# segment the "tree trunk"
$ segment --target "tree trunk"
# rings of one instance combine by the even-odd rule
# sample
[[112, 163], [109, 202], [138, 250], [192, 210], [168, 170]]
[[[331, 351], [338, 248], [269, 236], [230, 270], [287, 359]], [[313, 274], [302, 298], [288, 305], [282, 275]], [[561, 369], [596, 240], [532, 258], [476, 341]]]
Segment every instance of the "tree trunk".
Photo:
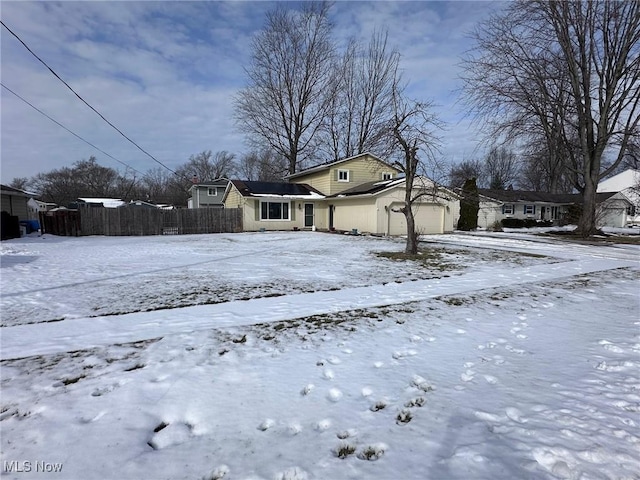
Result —
[[416, 232], [414, 215], [412, 209], [410, 204], [401, 210], [405, 216], [406, 221], [407, 225], [407, 238], [405, 252], [407, 254], [413, 255], [417, 254], [418, 250], [418, 233]]
[[596, 190], [597, 180], [594, 182], [591, 175], [585, 175], [585, 181], [584, 190], [582, 194], [582, 212], [578, 224], [578, 232], [584, 239], [596, 233]]

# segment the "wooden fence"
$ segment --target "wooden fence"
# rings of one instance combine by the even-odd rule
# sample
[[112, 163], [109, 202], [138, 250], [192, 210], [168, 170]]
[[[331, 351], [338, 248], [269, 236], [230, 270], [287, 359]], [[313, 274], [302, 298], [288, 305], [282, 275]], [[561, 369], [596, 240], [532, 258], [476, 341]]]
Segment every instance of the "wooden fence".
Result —
[[[67, 211], [59, 212], [55, 223], [44, 224], [45, 232], [60, 235], [80, 235], [135, 236], [173, 234], [194, 234], [236, 232], [242, 231], [242, 209], [216, 209], [212, 208], [163, 210], [154, 208], [136, 207], [108, 208], [82, 207], [75, 211]], [[72, 218], [77, 228], [67, 228], [71, 223]], [[69, 215], [67, 221], [62, 220]]]

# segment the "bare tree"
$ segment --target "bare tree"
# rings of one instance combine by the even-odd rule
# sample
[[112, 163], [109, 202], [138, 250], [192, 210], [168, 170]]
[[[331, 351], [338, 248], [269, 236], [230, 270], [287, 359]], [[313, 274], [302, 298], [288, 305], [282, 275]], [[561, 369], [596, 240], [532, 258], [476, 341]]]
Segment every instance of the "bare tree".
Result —
[[417, 254], [419, 233], [415, 227], [414, 206], [418, 200], [428, 195], [437, 197], [438, 191], [438, 185], [419, 175], [425, 173], [429, 162], [433, 167], [436, 163], [436, 154], [440, 141], [435, 132], [437, 128], [441, 128], [441, 123], [432, 111], [432, 103], [412, 101], [404, 97], [399, 90], [394, 90], [393, 99], [393, 115], [390, 125], [391, 148], [393, 148], [398, 158], [393, 164], [401, 170], [405, 177], [405, 192], [404, 205], [400, 210], [405, 216], [407, 228], [407, 238], [405, 254]]
[[118, 183], [119, 175], [116, 170], [99, 165], [95, 157], [91, 156], [88, 160], [81, 160], [76, 162], [70, 167], [65, 167], [44, 173], [40, 173], [33, 177], [30, 183], [43, 200], [65, 206], [79, 198], [86, 197], [95, 197], [104, 198], [119, 195]]
[[461, 188], [467, 180], [475, 178], [478, 186], [481, 187], [488, 186], [488, 182], [485, 182], [485, 172], [484, 163], [479, 160], [466, 160], [451, 166], [448, 175], [448, 183], [451, 188]]
[[305, 161], [314, 157], [318, 132], [324, 119], [336, 86], [334, 65], [335, 55], [328, 15], [329, 4], [324, 3], [306, 3], [301, 12], [294, 12], [281, 5], [267, 14], [267, 23], [264, 29], [253, 38], [251, 63], [246, 70], [248, 85], [240, 91], [235, 100], [235, 118], [253, 144], [259, 147], [266, 144], [276, 153], [288, 160], [288, 174], [295, 173]]
[[[640, 102], [640, 3], [601, 1], [580, 2], [528, 1], [521, 0], [507, 4], [506, 9], [481, 24], [475, 33], [477, 47], [465, 61], [465, 93], [479, 116], [490, 124], [493, 135], [500, 133], [512, 138], [536, 136], [545, 138], [548, 153], [552, 156], [560, 151], [569, 158], [555, 158], [572, 171], [575, 187], [582, 193], [583, 205], [579, 226], [580, 233], [586, 237], [595, 231], [596, 188], [599, 180], [611, 172], [622, 160], [632, 133], [638, 127]], [[603, 156], [608, 153], [613, 160], [603, 165]]]
[[330, 149], [330, 155], [336, 160], [367, 152], [379, 152], [387, 141], [388, 121], [393, 112], [393, 89], [398, 87], [398, 67], [400, 55], [396, 50], [388, 50], [388, 33], [376, 30], [373, 34], [367, 47], [363, 48], [356, 42], [352, 40], [346, 49], [339, 71], [335, 78], [338, 83], [325, 120], [326, 143]]
[[191, 156], [187, 162], [176, 170], [177, 175], [185, 185], [189, 185], [194, 178], [199, 182], [206, 182], [215, 180], [222, 177], [229, 177], [235, 174], [237, 167], [235, 163], [235, 155], [225, 151], [220, 151], [213, 154], [211, 150], [207, 150]]
[[241, 179], [251, 181], [282, 181], [288, 170], [288, 164], [285, 158], [267, 149], [251, 151], [243, 155], [240, 159], [238, 170]]
[[513, 152], [503, 147], [494, 147], [488, 152], [485, 162], [484, 169], [489, 181], [489, 189], [504, 190], [516, 183], [519, 173], [519, 165], [515, 155]]
[[26, 191], [28, 188], [30, 181], [28, 177], [14, 177], [9, 185], [9, 186], [21, 190]]

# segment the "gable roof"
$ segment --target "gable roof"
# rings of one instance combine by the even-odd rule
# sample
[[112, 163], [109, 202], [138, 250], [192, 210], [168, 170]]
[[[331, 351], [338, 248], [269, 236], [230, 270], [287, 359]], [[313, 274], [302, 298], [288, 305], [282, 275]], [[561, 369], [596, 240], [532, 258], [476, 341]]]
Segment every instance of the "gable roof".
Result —
[[636, 187], [640, 185], [640, 170], [628, 169], [625, 171], [620, 173], [600, 182], [597, 188], [597, 192], [617, 192]]
[[[401, 177], [393, 179], [369, 182], [358, 185], [346, 190], [328, 197], [326, 198], [338, 198], [362, 195], [374, 195], [399, 186], [404, 187], [405, 181], [405, 177]], [[458, 195], [452, 191], [436, 184], [431, 180], [426, 177], [416, 177], [414, 184], [414, 188], [420, 188], [421, 185], [418, 183], [421, 179], [423, 182], [422, 186], [429, 184], [437, 186], [437, 192], [445, 192], [457, 198], [458, 198]]]
[[346, 190], [328, 197], [329, 198], [335, 198], [359, 195], [370, 195], [378, 193], [398, 185], [404, 184], [405, 179], [403, 176], [402, 178], [368, 182], [358, 185]]
[[231, 183], [243, 197], [272, 197], [295, 198], [313, 198], [320, 199], [325, 197], [321, 192], [306, 184], [299, 183], [251, 181], [230, 180]]
[[332, 167], [355, 159], [359, 157], [363, 157], [368, 156], [378, 161], [388, 167], [398, 172], [400, 171], [398, 168], [384, 161], [375, 155], [368, 152], [363, 153], [335, 161], [328, 162], [308, 168], [303, 170], [286, 176], [285, 179], [297, 178], [309, 174], [323, 171], [328, 170]]
[[228, 187], [230, 181], [226, 178], [222, 177], [212, 181], [206, 182], [201, 182], [192, 184], [188, 191], [190, 191], [195, 188], [204, 187], [202, 188], [215, 187]]

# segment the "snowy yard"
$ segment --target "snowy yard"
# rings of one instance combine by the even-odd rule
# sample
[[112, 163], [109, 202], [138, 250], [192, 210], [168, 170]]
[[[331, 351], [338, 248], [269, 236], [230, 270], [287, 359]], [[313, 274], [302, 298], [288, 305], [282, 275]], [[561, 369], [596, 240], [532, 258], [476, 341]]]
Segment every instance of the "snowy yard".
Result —
[[111, 479], [586, 479], [639, 479], [640, 465], [640, 250], [637, 246], [580, 245], [522, 233], [426, 236], [424, 261], [397, 260], [380, 254], [403, 251], [402, 240], [302, 232], [153, 237], [31, 237], [1, 243], [1, 430], [2, 478]]

